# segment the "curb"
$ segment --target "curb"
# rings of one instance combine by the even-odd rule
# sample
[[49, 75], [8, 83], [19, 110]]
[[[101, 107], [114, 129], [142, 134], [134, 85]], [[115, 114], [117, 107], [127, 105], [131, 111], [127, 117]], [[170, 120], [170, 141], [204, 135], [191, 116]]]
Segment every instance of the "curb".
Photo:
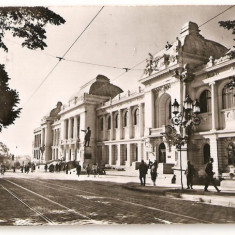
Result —
[[174, 198], [201, 203], [209, 204], [211, 205], [229, 207], [235, 208], [235, 198], [233, 194], [229, 195], [219, 195], [215, 192], [212, 192], [209, 194], [203, 192], [202, 194], [194, 194], [195, 191], [191, 193], [187, 193], [178, 191], [179, 189], [154, 188], [150, 189], [150, 188], [141, 186], [137, 186], [137, 185], [132, 183], [128, 183], [122, 186], [126, 189], [136, 191], [150, 193], [157, 195], [165, 196], [170, 198]]

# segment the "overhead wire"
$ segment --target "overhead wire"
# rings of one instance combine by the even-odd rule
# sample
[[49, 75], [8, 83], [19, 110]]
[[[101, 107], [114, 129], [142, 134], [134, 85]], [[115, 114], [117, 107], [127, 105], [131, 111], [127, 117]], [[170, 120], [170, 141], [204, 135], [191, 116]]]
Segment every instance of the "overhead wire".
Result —
[[[116, 80], [128, 72], [132, 70], [139, 70], [143, 71], [145, 69], [136, 69], [134, 68], [146, 61], [146, 59], [143, 60], [136, 64], [130, 68], [126, 67], [122, 67], [112, 66], [95, 63], [81, 61], [68, 59], [64, 58], [87, 29], [95, 19], [100, 13], [103, 10], [104, 6], [102, 6], [100, 10], [98, 12], [92, 19], [89, 23], [79, 35], [76, 39], [65, 52], [61, 57], [50, 54], [45, 52], [40, 51], [36, 51], [49, 56], [58, 59], [58, 61], [48, 73], [46, 76], [39, 85], [34, 91], [25, 104], [27, 104], [35, 94], [41, 87], [45, 82], [61, 61], [62, 60], [70, 62], [85, 64], [90, 65], [98, 66], [103, 67], [116, 69], [125, 70], [124, 72], [123, 72], [115, 78], [111, 80], [114, 81]], [[199, 26], [199, 28], [203, 26], [224, 13], [234, 7], [234, 5], [233, 5], [221, 12], [215, 16], [211, 18]], [[161, 49], [154, 53], [155, 54], [164, 49], [164, 48]], [[7, 40], [17, 44], [19, 44], [13, 41], [9, 40]]]
[[59, 60], [53, 67], [42, 81], [36, 88], [32, 94], [29, 98], [25, 103], [24, 106], [28, 103], [35, 94], [45, 82], [48, 78], [50, 75], [55, 69], [67, 53], [68, 53], [78, 40], [84, 33], [88, 28], [91, 24], [96, 18], [100, 13], [103, 10], [104, 6], [102, 6], [98, 12], [92, 19], [89, 23], [85, 28], [79, 35], [76, 39], [70, 46], [63, 55], [62, 57], [58, 57], [59, 59]]
[[[221, 15], [235, 6], [234, 4], [233, 6], [231, 6], [218, 14], [215, 16], [211, 18], [199, 26], [198, 26], [199, 28], [203, 26], [211, 21], [217, 17]], [[134, 69], [131, 69], [134, 68], [146, 61], [146, 59], [145, 59], [140, 62], [134, 65], [130, 70], [129, 68], [129, 71]], [[113, 81], [117, 80], [119, 78], [125, 74], [125, 72], [122, 73], [112, 80]], [[154, 53], [155, 54], [159, 52], [165, 48], [163, 48]], [[169, 43], [171, 44], [174, 42]]]

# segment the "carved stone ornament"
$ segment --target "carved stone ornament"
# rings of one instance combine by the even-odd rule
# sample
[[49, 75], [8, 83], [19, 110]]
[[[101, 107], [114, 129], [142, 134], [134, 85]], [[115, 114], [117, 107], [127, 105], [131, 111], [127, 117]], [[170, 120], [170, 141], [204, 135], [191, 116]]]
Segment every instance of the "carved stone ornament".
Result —
[[191, 69], [190, 69], [188, 64], [185, 64], [183, 68], [174, 70], [173, 73], [173, 75], [172, 76], [176, 78], [181, 80], [182, 81], [186, 82], [190, 82], [194, 80], [195, 76], [192, 72]]
[[227, 55], [229, 59], [234, 59], [235, 57], [235, 47], [234, 46], [231, 48], [230, 49], [226, 54]]
[[157, 93], [162, 92], [164, 92], [165, 93], [171, 86], [170, 82], [169, 84], [166, 84], [161, 86], [154, 89], [152, 90]]
[[183, 68], [183, 70], [180, 76], [180, 79], [185, 82], [189, 82], [193, 81], [195, 76], [190, 69], [188, 65], [189, 64], [185, 64]]
[[159, 62], [160, 58], [158, 57], [157, 57], [154, 59], [152, 54], [150, 53], [149, 52], [149, 57], [150, 58], [146, 59], [146, 67], [144, 71], [145, 74], [147, 75], [151, 75], [153, 71], [157, 71], [158, 69]]
[[209, 72], [211, 73], [207, 73], [207, 78], [209, 78], [215, 76], [219, 74], [218, 72]]

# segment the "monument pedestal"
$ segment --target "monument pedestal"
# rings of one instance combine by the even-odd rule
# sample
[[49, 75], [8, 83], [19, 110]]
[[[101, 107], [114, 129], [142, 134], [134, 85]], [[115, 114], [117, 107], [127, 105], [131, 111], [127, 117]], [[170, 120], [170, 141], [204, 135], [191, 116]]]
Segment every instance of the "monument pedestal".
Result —
[[88, 164], [90, 164], [90, 167], [93, 163], [93, 152], [92, 147], [88, 146], [90, 147], [87, 147], [83, 146], [80, 151], [81, 152], [80, 157], [80, 161], [81, 167], [82, 165], [84, 169]]

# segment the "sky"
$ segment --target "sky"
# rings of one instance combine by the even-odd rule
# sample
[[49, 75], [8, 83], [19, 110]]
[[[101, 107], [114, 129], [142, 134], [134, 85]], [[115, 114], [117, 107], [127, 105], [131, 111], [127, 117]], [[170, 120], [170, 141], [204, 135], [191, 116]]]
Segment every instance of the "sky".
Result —
[[[20, 116], [15, 123], [0, 133], [0, 141], [4, 142], [10, 149], [11, 153], [18, 155], [32, 154], [33, 130], [40, 126], [41, 119], [55, 107], [57, 102], [67, 103], [70, 97], [77, 93], [83, 84], [93, 79], [99, 74], [107, 76], [113, 84], [120, 86], [124, 90], [135, 90], [139, 86], [137, 82], [143, 74], [145, 62], [141, 63], [133, 70], [126, 72], [124, 70], [84, 64], [71, 61], [79, 61], [124, 68], [131, 68], [147, 58], [149, 53], [154, 54], [165, 47], [167, 41], [173, 42], [180, 33], [182, 26], [189, 20], [201, 25], [230, 6], [215, 5], [193, 6], [186, 5], [176, 6], [171, 5], [165, 6], [111, 6], [106, 5], [89, 27], [77, 41], [65, 57], [40, 87], [40, 85], [47, 75], [59, 60], [55, 57], [60, 57], [64, 54], [101, 8], [101, 5], [95, 5], [83, 6], [79, 5], [67, 6], [56, 6], [51, 4], [49, 8], [64, 18], [66, 23], [60, 26], [47, 26], [47, 47], [44, 51], [22, 48], [18, 39], [6, 34], [5, 41], [9, 49], [8, 54], [0, 49], [0, 62], [6, 66], [6, 70], [11, 79], [9, 83], [11, 88], [18, 90], [21, 102], [19, 106], [23, 108]], [[218, 21], [234, 19], [235, 7], [199, 28], [202, 34], [206, 38], [220, 43], [228, 48], [234, 45], [235, 35], [219, 26]]]

